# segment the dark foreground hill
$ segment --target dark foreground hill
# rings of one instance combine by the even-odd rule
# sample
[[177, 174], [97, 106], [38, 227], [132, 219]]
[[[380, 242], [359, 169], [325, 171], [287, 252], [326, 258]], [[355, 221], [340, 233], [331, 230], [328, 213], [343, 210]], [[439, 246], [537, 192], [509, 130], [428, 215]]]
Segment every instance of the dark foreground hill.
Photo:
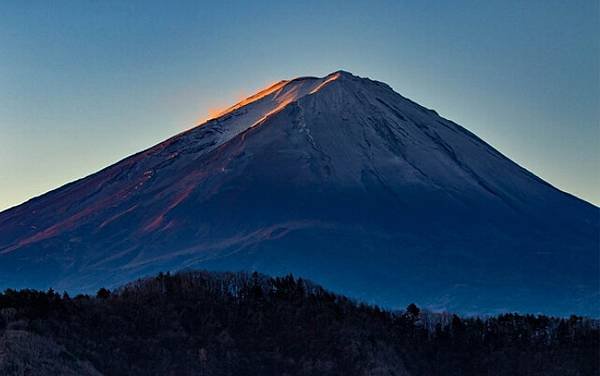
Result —
[[257, 274], [189, 272], [175, 275], [162, 275], [128, 285], [115, 292], [101, 289], [96, 296], [61, 296], [52, 291], [8, 290], [0, 295], [0, 375], [371, 375], [598, 375], [599, 330], [597, 322], [575, 317], [565, 319], [507, 314], [483, 320], [425, 314], [412, 305], [402, 312], [392, 313], [333, 294], [309, 282], [291, 277], [271, 278]]

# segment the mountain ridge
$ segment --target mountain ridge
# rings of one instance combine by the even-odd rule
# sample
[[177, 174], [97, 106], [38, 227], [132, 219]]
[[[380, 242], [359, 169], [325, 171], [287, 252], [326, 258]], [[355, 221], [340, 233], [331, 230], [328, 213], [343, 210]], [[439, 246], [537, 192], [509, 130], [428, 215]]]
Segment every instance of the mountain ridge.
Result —
[[[256, 93], [238, 102], [215, 115], [203, 121], [189, 129], [182, 131], [158, 143], [143, 150], [121, 158], [109, 164], [108, 166], [77, 179], [54, 188], [13, 206], [0, 210], [0, 213], [9, 211], [15, 208], [35, 200], [53, 192], [67, 187], [80, 181], [102, 172], [111, 167], [128, 159], [147, 152], [156, 147], [191, 131], [197, 128], [205, 126], [214, 121], [243, 106], [252, 102], [246, 102], [264, 92], [271, 91], [274, 87], [291, 83], [295, 81], [310, 80], [319, 80], [318, 76], [302, 76], [291, 79], [281, 80], [260, 90]], [[396, 92], [400, 97], [424, 110], [431, 112], [448, 122], [452, 123], [461, 128], [468, 134], [475, 137], [506, 158], [497, 148], [473, 133], [467, 129], [440, 115], [433, 109], [424, 106], [408, 98], [401, 95]], [[531, 174], [545, 184], [549, 185], [565, 194], [598, 208], [600, 207], [592, 202], [580, 197], [575, 194], [556, 187], [546, 180], [529, 170], [520, 166], [525, 171]], [[341, 69], [324, 76], [322, 79], [338, 74], [355, 77], [373, 82], [379, 85], [385, 86], [393, 90], [389, 85], [384, 82], [370, 79], [370, 78], [357, 76], [346, 70]]]
[[[346, 293], [378, 303], [405, 305], [406, 299], [434, 307], [488, 311], [492, 305], [491, 313], [504, 308], [528, 309], [527, 297], [551, 308], [556, 302], [544, 302], [557, 291], [582, 312], [592, 309], [597, 278], [597, 208], [558, 189], [511, 161], [473, 133], [395, 92], [386, 84], [339, 71], [322, 78], [303, 78], [279, 82], [232, 106], [215, 118], [24, 205], [0, 213], [0, 256], [10, 268], [1, 284], [11, 285], [29, 282], [10, 269], [17, 267], [32, 271], [42, 286], [95, 288], [104, 277], [114, 284], [159, 270], [198, 266], [227, 270], [249, 269], [275, 274], [290, 272], [301, 274]], [[519, 289], [522, 301], [516, 304], [498, 295], [510, 286]], [[492, 304], [480, 295], [491, 285]], [[386, 286], [393, 282], [405, 284], [395, 292]], [[346, 268], [345, 275], [328, 272], [329, 268]], [[409, 291], [413, 284], [423, 284], [420, 293]], [[523, 268], [509, 262], [513, 259], [523, 263]]]

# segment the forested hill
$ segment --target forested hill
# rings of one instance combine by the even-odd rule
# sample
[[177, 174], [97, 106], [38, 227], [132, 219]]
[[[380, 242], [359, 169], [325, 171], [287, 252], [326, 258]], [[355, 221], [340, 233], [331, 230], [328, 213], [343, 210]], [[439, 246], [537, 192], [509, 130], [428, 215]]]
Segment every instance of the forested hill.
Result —
[[307, 281], [292, 277], [272, 278], [257, 274], [187, 272], [174, 275], [164, 274], [128, 285], [114, 292], [102, 289], [94, 296], [61, 296], [53, 291], [9, 290], [0, 295], [0, 375], [365, 375], [599, 375], [599, 331], [597, 322], [577, 317], [562, 319], [539, 316], [508, 314], [486, 319], [466, 318], [425, 314], [412, 304], [403, 312], [392, 313], [333, 294]]

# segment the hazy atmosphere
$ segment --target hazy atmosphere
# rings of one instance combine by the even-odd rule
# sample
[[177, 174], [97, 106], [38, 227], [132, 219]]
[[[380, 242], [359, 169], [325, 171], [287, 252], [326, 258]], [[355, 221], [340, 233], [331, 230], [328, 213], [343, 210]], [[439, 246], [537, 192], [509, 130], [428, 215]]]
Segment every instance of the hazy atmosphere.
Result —
[[202, 121], [212, 111], [225, 107], [275, 81], [306, 75], [322, 76], [340, 69], [388, 83], [401, 94], [437, 111], [443, 116], [465, 126], [518, 163], [561, 189], [600, 205], [599, 118], [599, 10], [597, 1], [555, 1], [501, 2], [462, 1], [458, 2], [382, 1], [363, 2], [343, 1], [288, 3], [273, 1], [241, 2], [178, 2], [172, 4], [150, 1], [92, 1], [36, 2], [2, 1], [0, 9], [0, 209], [8, 208], [70, 181], [89, 174]]

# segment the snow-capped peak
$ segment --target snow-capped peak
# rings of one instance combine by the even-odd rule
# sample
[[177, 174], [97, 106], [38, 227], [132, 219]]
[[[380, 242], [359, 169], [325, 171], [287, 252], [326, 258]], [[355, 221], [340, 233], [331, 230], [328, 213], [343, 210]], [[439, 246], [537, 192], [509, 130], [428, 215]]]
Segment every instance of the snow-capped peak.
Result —
[[[563, 193], [523, 169], [464, 128], [401, 96], [383, 83], [339, 71], [321, 78], [305, 77], [281, 81], [226, 109], [213, 119], [87, 177], [0, 214], [0, 287], [17, 286], [25, 275], [35, 276], [28, 282], [44, 288], [95, 288], [108, 283], [116, 284], [155, 271], [191, 267], [220, 269], [252, 269], [279, 274], [292, 272], [317, 280], [328, 280], [351, 295], [394, 306], [414, 301], [450, 308], [481, 311], [543, 309], [597, 314], [594, 303], [598, 295], [598, 209]], [[46, 273], [39, 274], [41, 264], [49, 266]]]

